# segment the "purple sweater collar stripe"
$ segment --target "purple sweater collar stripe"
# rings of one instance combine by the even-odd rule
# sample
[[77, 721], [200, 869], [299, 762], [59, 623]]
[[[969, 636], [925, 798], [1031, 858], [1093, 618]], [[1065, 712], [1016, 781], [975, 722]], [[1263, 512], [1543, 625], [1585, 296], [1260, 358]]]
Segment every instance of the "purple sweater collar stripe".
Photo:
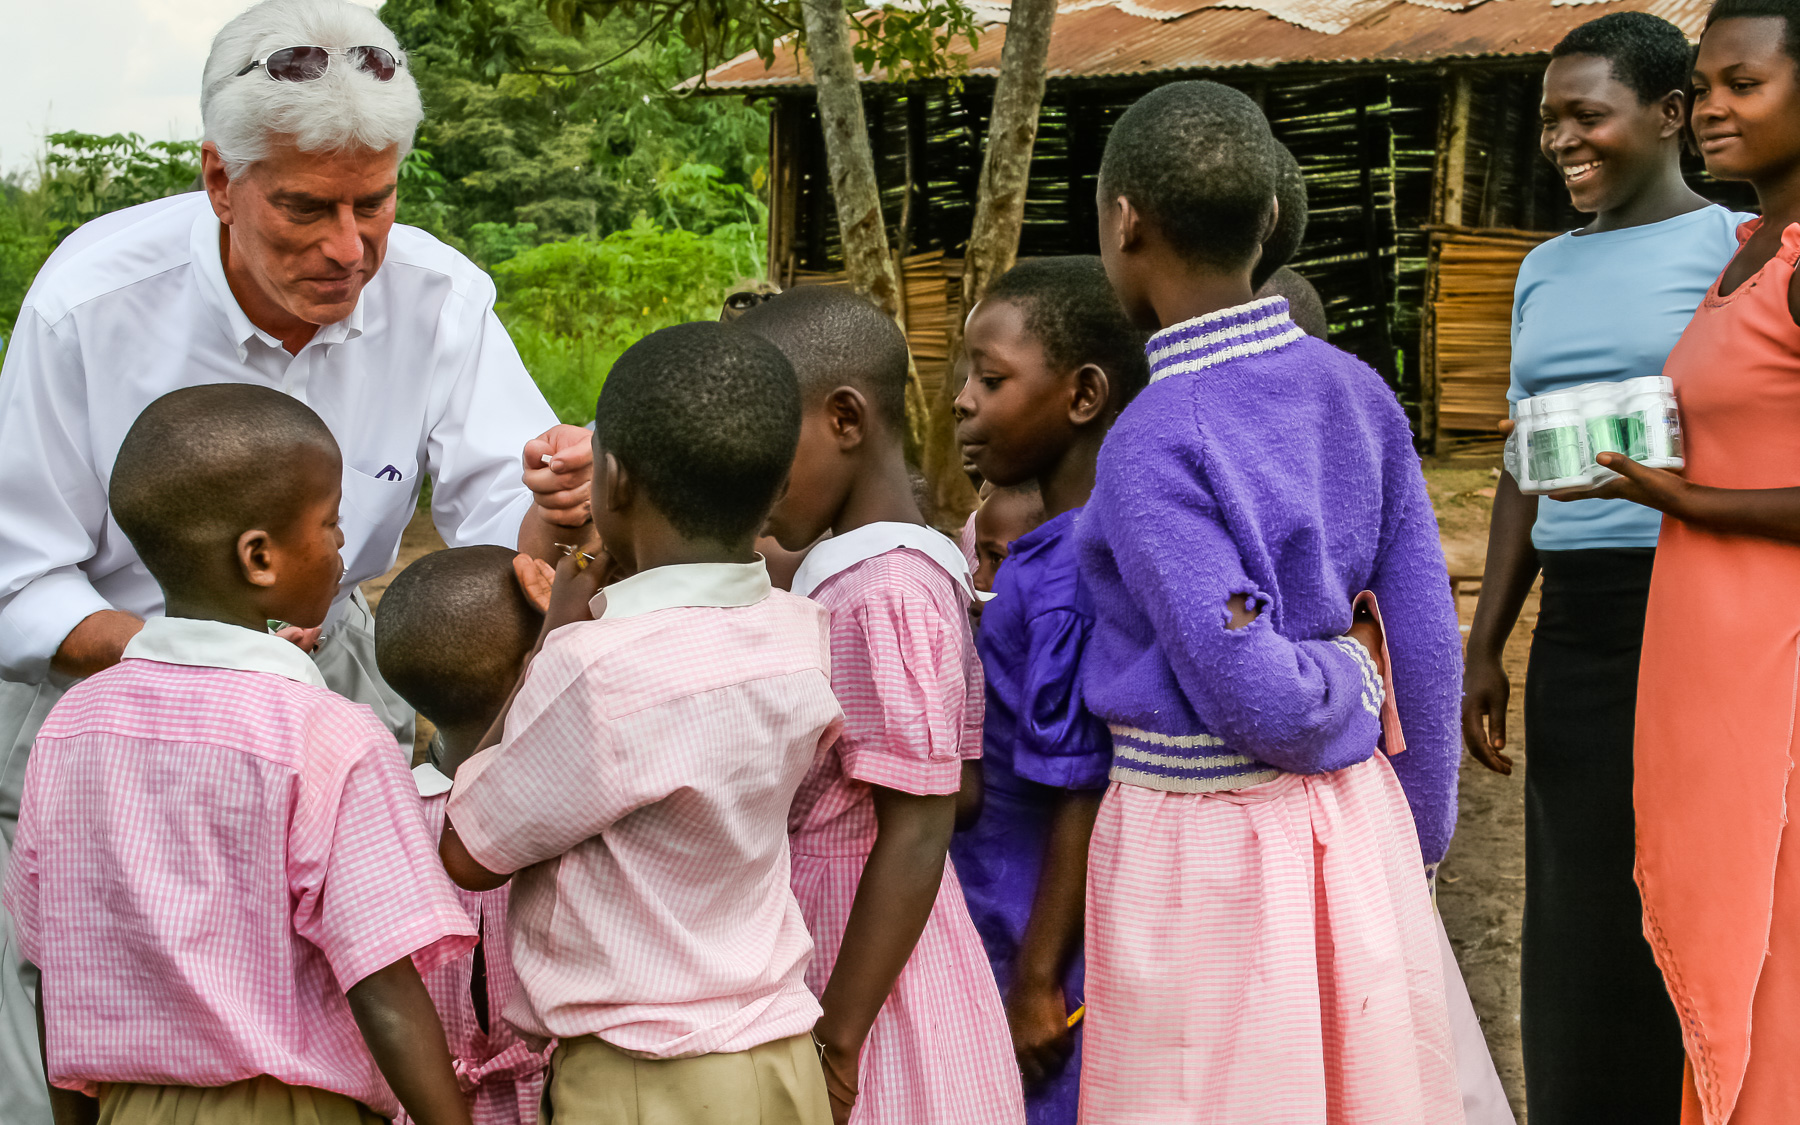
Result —
[[1151, 383], [1172, 375], [1202, 370], [1237, 357], [1265, 353], [1284, 347], [1306, 334], [1291, 320], [1287, 299], [1275, 295], [1241, 306], [1211, 313], [1162, 330], [1152, 337], [1146, 349], [1151, 369]]

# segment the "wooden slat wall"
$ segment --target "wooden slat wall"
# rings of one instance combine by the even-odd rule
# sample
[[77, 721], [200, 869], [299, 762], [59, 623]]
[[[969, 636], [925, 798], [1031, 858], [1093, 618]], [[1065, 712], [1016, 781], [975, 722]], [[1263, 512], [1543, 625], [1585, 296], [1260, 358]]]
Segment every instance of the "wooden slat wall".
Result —
[[1428, 286], [1430, 334], [1438, 389], [1437, 453], [1444, 456], [1491, 455], [1501, 443], [1495, 427], [1508, 415], [1506, 395], [1510, 380], [1510, 324], [1515, 280], [1524, 255], [1552, 234], [1460, 228], [1433, 232]]

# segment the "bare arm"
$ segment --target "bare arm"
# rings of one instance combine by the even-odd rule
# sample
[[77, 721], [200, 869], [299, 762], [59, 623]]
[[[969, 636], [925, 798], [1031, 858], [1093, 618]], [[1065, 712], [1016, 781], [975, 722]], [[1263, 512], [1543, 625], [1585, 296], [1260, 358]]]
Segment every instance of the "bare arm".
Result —
[[[48, 1089], [53, 1125], [96, 1125], [99, 1114], [99, 1106], [97, 1101], [78, 1092], [49, 1085]], [[47, 1048], [47, 1035], [44, 1012], [47, 1002], [48, 975], [40, 973], [37, 1007], [37, 1026], [40, 1049], [40, 1058], [44, 1066], [44, 1073], [48, 1075]]]
[[1014, 980], [1006, 1000], [1008, 1022], [1023, 1077], [1028, 1090], [1056, 1074], [1065, 1066], [1073, 1048], [1067, 997], [1063, 996], [1062, 981], [1081, 943], [1084, 929], [1086, 880], [1089, 843], [1103, 793], [1099, 790], [1064, 790], [1053, 813], [1039, 882], [1019, 952]]
[[103, 610], [87, 616], [69, 633], [52, 657], [51, 666], [58, 673], [72, 677], [85, 677], [107, 669], [120, 661], [125, 646], [144, 626], [143, 620], [124, 611]]
[[1693, 484], [1674, 472], [1647, 467], [1616, 453], [1601, 453], [1598, 462], [1621, 476], [1595, 489], [1551, 493], [1552, 500], [1572, 500], [1590, 498], [1622, 498], [1659, 510], [1685, 523], [1710, 532], [1800, 543], [1800, 487], [1757, 489], [1730, 489]]
[[1512, 475], [1503, 473], [1497, 489], [1492, 514], [1481, 591], [1466, 651], [1462, 720], [1464, 741], [1471, 754], [1488, 769], [1501, 774], [1511, 774], [1512, 759], [1502, 752], [1506, 743], [1506, 716], [1511, 687], [1501, 662], [1504, 648], [1540, 568], [1531, 537], [1539, 499], [1521, 493]]
[[440, 841], [440, 858], [451, 880], [466, 891], [479, 892], [495, 889], [509, 881], [510, 875], [491, 871], [473, 858], [455, 830], [454, 824], [447, 817]]
[[379, 970], [352, 986], [346, 993], [355, 1020], [379, 1068], [408, 1114], [420, 1125], [470, 1125], [469, 1108], [458, 1087], [441, 1022], [410, 956]]
[[858, 1059], [869, 1030], [916, 946], [938, 896], [955, 814], [956, 795], [917, 796], [877, 786], [872, 788], [879, 833], [860, 878], [837, 961], [820, 1001], [824, 1012], [814, 1031], [824, 1048], [824, 1061], [834, 1118], [840, 1125], [847, 1120], [855, 1098]]
[[964, 760], [961, 769], [960, 787], [956, 796], [955, 831], [966, 830], [978, 822], [984, 802], [984, 784], [980, 759]]

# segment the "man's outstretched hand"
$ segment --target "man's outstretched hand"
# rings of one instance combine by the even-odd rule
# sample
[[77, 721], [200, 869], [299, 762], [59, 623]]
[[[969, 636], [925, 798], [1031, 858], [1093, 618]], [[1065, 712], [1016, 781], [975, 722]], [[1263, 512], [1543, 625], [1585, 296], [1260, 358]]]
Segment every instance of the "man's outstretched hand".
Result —
[[591, 518], [590, 501], [592, 466], [592, 434], [582, 427], [561, 423], [526, 443], [523, 452], [523, 481], [534, 495], [535, 510], [545, 522], [564, 527], [579, 527]]

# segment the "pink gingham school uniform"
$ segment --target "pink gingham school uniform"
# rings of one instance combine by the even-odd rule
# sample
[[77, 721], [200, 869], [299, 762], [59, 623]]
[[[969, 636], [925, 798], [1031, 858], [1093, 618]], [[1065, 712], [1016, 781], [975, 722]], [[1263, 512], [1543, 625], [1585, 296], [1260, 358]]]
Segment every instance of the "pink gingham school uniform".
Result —
[[[1447, 973], [1458, 972], [1429, 900], [1411, 809], [1387, 757], [1406, 751], [1392, 686], [1379, 680], [1382, 743], [1371, 758], [1332, 773], [1291, 774], [1241, 789], [1194, 793], [1160, 791], [1114, 780], [1097, 818], [1090, 847], [1086, 945], [1088, 1013], [1081, 1085], [1080, 1120], [1098, 1125], [1159, 1124], [1184, 1109], [1200, 1110], [1206, 1120], [1286, 1125], [1464, 1125], [1467, 1105], [1480, 1109], [1482, 1122], [1512, 1121], [1479, 1031], [1458, 1043], [1447, 1007]], [[1356, 598], [1381, 620], [1373, 593]], [[1383, 635], [1381, 666], [1393, 667]]]
[[17, 922], [21, 951], [46, 974], [49, 1077], [56, 1086], [94, 1093], [101, 1082], [215, 1087], [266, 1074], [282, 1082], [341, 1093], [389, 1117], [400, 1109], [352, 1018], [344, 993], [365, 976], [410, 955], [423, 973], [470, 950], [475, 933], [440, 865], [412, 780], [373, 713], [326, 690], [312, 661], [286, 640], [219, 622], [157, 617], [128, 644], [121, 663], [75, 686], [50, 712], [30, 758], [5, 903]]
[[[926, 528], [876, 523], [816, 546], [794, 581], [831, 612], [832, 683], [846, 715], [844, 734], [816, 763], [797, 795], [790, 818], [794, 887], [817, 946], [806, 983], [822, 994], [834, 967], [865, 862], [877, 836], [872, 784], [918, 795], [954, 794], [960, 786], [961, 762], [980, 756], [984, 682], [968, 621], [968, 572], [958, 545]], [[871, 1029], [862, 1054], [852, 1125], [1004, 1125], [1024, 1122], [1023, 1092], [1001, 998], [952, 865], [946, 860], [943, 884], [922, 936]]]
[[[487, 1003], [487, 1030], [483, 1031], [472, 991], [474, 953], [442, 964], [423, 978], [443, 1025], [457, 1080], [469, 1102], [473, 1125], [533, 1125], [538, 1119], [547, 1063], [555, 1041], [533, 1048], [500, 1014], [519, 986], [512, 968], [506, 921], [510, 885], [483, 892], [456, 891], [458, 901], [481, 936]], [[415, 767], [414, 774], [424, 806], [428, 828], [434, 837], [441, 836], [452, 780], [429, 763]], [[402, 1112], [395, 1125], [410, 1125], [410, 1118]]]
[[593, 1035], [638, 1058], [665, 1059], [734, 1052], [808, 1032], [821, 1012], [803, 977], [812, 943], [788, 882], [787, 808], [813, 759], [837, 734], [842, 714], [830, 691], [827, 616], [808, 601], [771, 588], [761, 560], [751, 563], [657, 567], [606, 588], [601, 619], [558, 628], [532, 663], [507, 720], [503, 741], [460, 766], [447, 815], [474, 859], [495, 872], [517, 872], [507, 910], [512, 959], [521, 987], [502, 1010], [505, 1018], [530, 1037]]

